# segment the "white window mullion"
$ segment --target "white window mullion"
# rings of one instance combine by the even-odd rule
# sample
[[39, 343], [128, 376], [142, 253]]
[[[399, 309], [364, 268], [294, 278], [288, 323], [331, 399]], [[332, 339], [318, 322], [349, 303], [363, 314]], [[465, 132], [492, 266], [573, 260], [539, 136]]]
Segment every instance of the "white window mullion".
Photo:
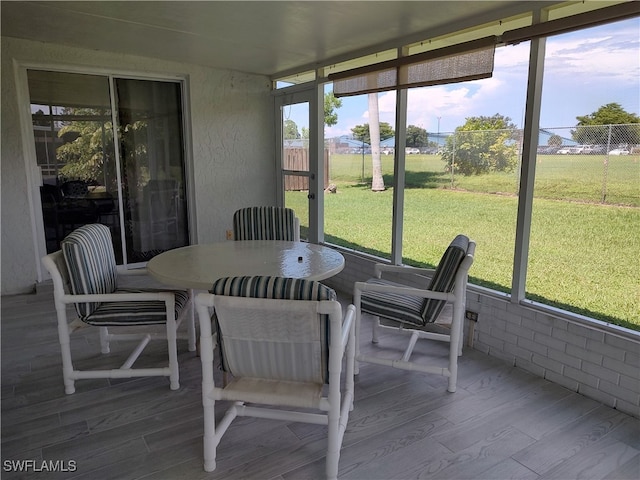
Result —
[[402, 244], [403, 238], [404, 204], [405, 169], [406, 152], [404, 146], [406, 142], [407, 108], [407, 89], [400, 89], [396, 91], [396, 131], [394, 165], [393, 217], [392, 224], [392, 239], [391, 260], [393, 264], [398, 265], [402, 263]]
[[[512, 303], [518, 303], [525, 298], [525, 293], [533, 202], [535, 172], [540, 119], [541, 102], [546, 38], [539, 38], [531, 41], [529, 66], [529, 73], [523, 136], [522, 155], [516, 230], [511, 299]], [[547, 15], [546, 11], [536, 13], [537, 21], [541, 21], [540, 16]]]

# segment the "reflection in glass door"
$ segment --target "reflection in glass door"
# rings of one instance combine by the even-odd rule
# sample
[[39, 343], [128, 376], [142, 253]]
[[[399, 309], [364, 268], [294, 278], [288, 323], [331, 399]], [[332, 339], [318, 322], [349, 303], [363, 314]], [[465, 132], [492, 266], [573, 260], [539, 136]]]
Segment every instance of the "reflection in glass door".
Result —
[[123, 202], [127, 263], [145, 262], [161, 251], [183, 246], [188, 244], [183, 147], [181, 91], [179, 83], [124, 79], [115, 79], [120, 154], [122, 195]]
[[123, 257], [120, 245], [121, 231], [118, 204], [118, 184], [111, 108], [109, 78], [105, 76], [87, 75], [45, 71], [28, 70], [28, 79], [37, 164], [40, 169], [42, 181], [40, 193], [47, 253], [58, 250], [62, 239], [75, 228], [85, 224], [98, 222], [109, 226], [113, 236], [117, 260], [122, 264]]
[[[40, 193], [47, 253], [57, 250], [62, 239], [75, 228], [88, 223], [103, 223], [111, 229], [117, 261], [121, 264], [133, 264], [145, 261], [161, 251], [188, 244], [185, 196], [181, 92], [180, 83], [121, 79], [113, 79], [107, 76], [33, 70], [27, 71], [37, 163], [42, 177]], [[115, 108], [118, 125], [114, 132], [112, 104]], [[111, 91], [117, 91], [117, 98], [112, 98]]]

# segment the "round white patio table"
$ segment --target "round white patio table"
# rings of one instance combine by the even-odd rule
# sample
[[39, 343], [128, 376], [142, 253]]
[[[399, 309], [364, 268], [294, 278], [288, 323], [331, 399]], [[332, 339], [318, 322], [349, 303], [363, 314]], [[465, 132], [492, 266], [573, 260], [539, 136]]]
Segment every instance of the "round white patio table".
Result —
[[232, 276], [273, 276], [322, 280], [339, 273], [344, 267], [344, 257], [336, 250], [320, 245], [296, 241], [225, 241], [223, 242], [188, 246], [166, 251], [152, 258], [147, 264], [147, 270], [152, 277], [165, 284], [185, 288], [209, 291], [216, 279]]

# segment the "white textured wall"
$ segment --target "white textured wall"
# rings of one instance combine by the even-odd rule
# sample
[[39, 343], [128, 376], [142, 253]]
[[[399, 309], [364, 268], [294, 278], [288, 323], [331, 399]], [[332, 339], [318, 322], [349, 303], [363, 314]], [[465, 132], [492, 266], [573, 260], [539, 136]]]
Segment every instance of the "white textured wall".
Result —
[[3, 36], [1, 46], [1, 139], [1, 157], [0, 161], [1, 183], [1, 287], [2, 293], [13, 293], [32, 290], [37, 277], [35, 261], [36, 255], [30, 217], [26, 170], [22, 150], [22, 142], [15, 82], [9, 43]]
[[275, 181], [273, 103], [270, 93], [270, 82], [266, 77], [140, 57], [87, 50], [1, 37], [2, 122], [1, 129], [1, 155], [2, 245], [1, 294], [10, 294], [31, 291], [37, 279], [36, 256], [28, 203], [27, 178], [18, 112], [13, 60], [60, 67], [95, 68], [120, 73], [187, 75], [190, 87], [189, 101], [193, 160], [193, 188], [197, 218], [197, 242], [219, 241], [225, 239], [225, 230], [231, 228], [231, 215], [240, 206], [276, 202]]

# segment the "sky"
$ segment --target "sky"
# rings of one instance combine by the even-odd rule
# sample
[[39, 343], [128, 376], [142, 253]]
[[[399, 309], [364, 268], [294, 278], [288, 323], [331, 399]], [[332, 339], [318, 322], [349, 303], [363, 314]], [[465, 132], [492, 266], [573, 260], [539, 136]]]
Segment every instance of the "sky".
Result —
[[[618, 103], [628, 112], [640, 115], [640, 18], [636, 18], [547, 38], [540, 127], [544, 128], [563, 127], [574, 127], [577, 122], [576, 117], [593, 113], [601, 106], [611, 103]], [[523, 123], [528, 69], [529, 41], [518, 45], [496, 48], [494, 73], [492, 78], [456, 84], [409, 89], [407, 125], [416, 125], [430, 132], [450, 132], [464, 124], [466, 118], [473, 116], [491, 116], [495, 114], [506, 116], [519, 128]], [[355, 97], [344, 97], [342, 107], [337, 110], [339, 124], [325, 129], [326, 139], [351, 133], [351, 127], [368, 122], [367, 95]], [[379, 94], [380, 121], [395, 125], [395, 91]], [[309, 124], [295, 108], [285, 113], [301, 127]]]

